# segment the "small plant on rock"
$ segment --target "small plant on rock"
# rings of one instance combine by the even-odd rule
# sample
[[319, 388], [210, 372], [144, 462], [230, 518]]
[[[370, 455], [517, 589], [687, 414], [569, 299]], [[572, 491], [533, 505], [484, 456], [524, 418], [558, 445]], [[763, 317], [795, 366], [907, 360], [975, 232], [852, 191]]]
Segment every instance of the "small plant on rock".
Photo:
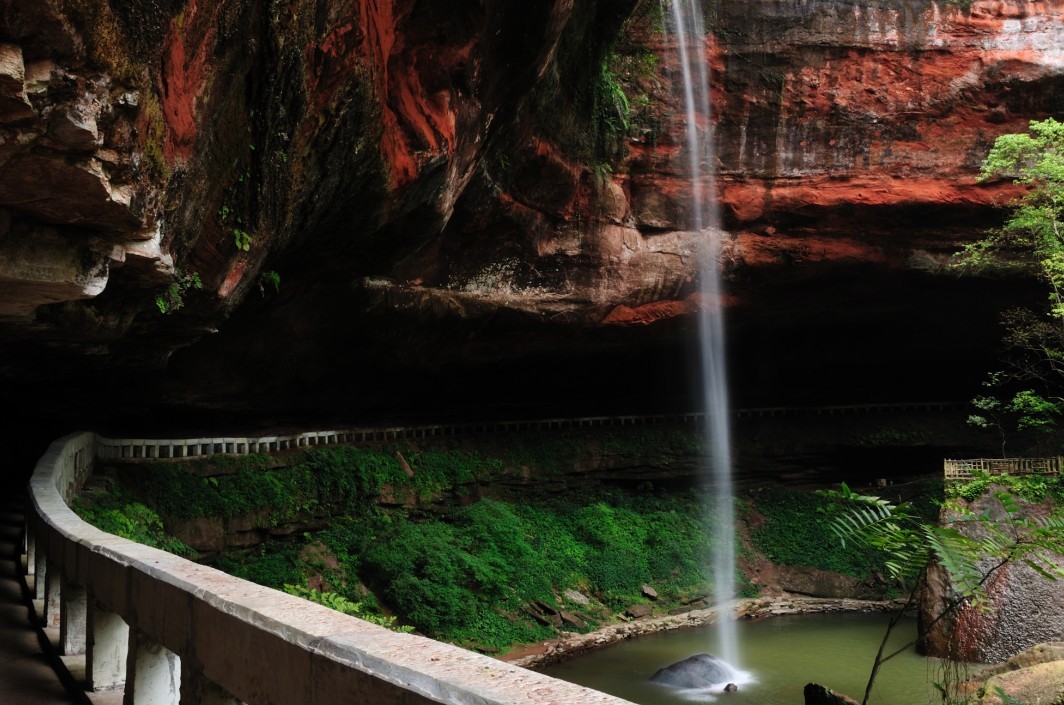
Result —
[[164, 291], [155, 298], [156, 308], [163, 314], [170, 314], [184, 306], [184, 298], [187, 292], [193, 289], [203, 289], [203, 284], [198, 272], [185, 272], [178, 268], [174, 273], [173, 279]]

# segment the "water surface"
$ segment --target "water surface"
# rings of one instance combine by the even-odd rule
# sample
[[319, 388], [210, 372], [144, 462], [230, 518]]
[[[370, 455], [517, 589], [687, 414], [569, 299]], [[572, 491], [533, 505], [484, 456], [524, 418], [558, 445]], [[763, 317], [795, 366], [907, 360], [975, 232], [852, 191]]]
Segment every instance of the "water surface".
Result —
[[[781, 616], [764, 620], [738, 623], [740, 662], [750, 678], [734, 693], [682, 692], [648, 681], [655, 671], [697, 653], [715, 653], [718, 641], [714, 626], [664, 632], [612, 645], [543, 670], [546, 674], [599, 690], [644, 705], [688, 705], [692, 702], [718, 702], [733, 705], [801, 705], [805, 683], [816, 682], [861, 700], [872, 663], [889, 618], [885, 615], [847, 614]], [[870, 705], [924, 705], [932, 700], [933, 693], [929, 682], [935, 679], [935, 660], [918, 656], [911, 649], [883, 666], [870, 700]], [[915, 619], [906, 619], [897, 627], [891, 644], [902, 645], [916, 634]]]

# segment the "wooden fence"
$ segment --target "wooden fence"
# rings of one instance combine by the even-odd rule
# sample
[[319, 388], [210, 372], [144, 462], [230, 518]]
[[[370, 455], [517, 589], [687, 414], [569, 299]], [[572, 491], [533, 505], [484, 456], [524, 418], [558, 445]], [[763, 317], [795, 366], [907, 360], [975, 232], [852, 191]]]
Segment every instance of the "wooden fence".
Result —
[[984, 458], [960, 460], [956, 459], [944, 459], [944, 475], [946, 480], [965, 480], [973, 478], [978, 474], [999, 475], [1030, 475], [1034, 474], [1049, 475], [1055, 475], [1060, 474], [1062, 462], [1060, 456], [1049, 458]]

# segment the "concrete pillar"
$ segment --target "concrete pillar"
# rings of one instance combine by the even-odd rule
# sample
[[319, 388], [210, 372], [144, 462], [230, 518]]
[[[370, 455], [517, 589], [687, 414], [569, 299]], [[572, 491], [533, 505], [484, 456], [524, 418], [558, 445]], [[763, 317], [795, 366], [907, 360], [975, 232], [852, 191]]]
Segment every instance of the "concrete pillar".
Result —
[[156, 643], [148, 635], [131, 629], [130, 638], [129, 655], [127, 659], [127, 677], [122, 705], [179, 705], [180, 697], [181, 668], [180, 659], [176, 654]]
[[61, 626], [61, 612], [62, 576], [60, 569], [54, 564], [48, 563], [45, 578], [44, 615], [44, 627], [49, 628], [56, 628]]
[[45, 597], [45, 585], [47, 569], [46, 556], [43, 551], [35, 550], [35, 554], [34, 567], [33, 571], [35, 576], [34, 599], [43, 600]]
[[204, 677], [199, 669], [189, 667], [186, 662], [182, 661], [180, 688], [180, 705], [242, 705], [242, 702], [215, 683]]
[[35, 563], [36, 557], [36, 543], [35, 536], [27, 525], [24, 529], [24, 548], [26, 556], [26, 564], [25, 569], [27, 574], [31, 575], [35, 573], [36, 567]]
[[93, 605], [88, 614], [86, 670], [87, 689], [91, 691], [112, 689], [125, 684], [129, 639], [129, 628], [121, 616]]
[[60, 615], [61, 619], [60, 630], [60, 641], [62, 653], [66, 655], [83, 654], [86, 649], [87, 617], [87, 594], [85, 588], [67, 580], [63, 586], [61, 597]]

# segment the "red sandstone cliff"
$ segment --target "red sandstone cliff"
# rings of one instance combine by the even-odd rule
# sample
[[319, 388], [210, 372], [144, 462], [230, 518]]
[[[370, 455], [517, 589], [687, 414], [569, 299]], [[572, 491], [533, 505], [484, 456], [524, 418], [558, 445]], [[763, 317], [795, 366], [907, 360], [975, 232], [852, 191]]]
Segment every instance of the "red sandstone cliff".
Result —
[[[574, 367], [618, 353], [622, 368], [643, 356], [674, 358], [688, 336], [686, 315], [697, 305], [696, 238], [685, 231], [682, 127], [670, 86], [674, 63], [653, 4], [627, 0], [540, 0], [526, 3], [288, 2], [173, 0], [4, 0], [0, 19], [0, 335], [7, 341], [0, 365], [8, 378], [65, 380], [89, 370], [160, 370], [174, 350], [191, 345], [169, 368], [176, 387], [160, 391], [179, 402], [241, 403], [255, 393], [287, 399], [321, 385], [346, 365], [431, 376], [459, 365], [523, 379], [531, 367], [583, 377]], [[949, 361], [944, 344], [967, 329], [951, 312], [959, 300], [985, 318], [1004, 290], [958, 282], [942, 274], [957, 243], [979, 236], [1011, 189], [975, 183], [976, 168], [995, 136], [1064, 109], [1064, 1], [1026, 2], [750, 1], [717, 4], [709, 22], [720, 196], [738, 344], [766, 386], [793, 375], [827, 346], [856, 346], [851, 361], [879, 347], [880, 330], [912, 360]], [[164, 317], [153, 301], [179, 270], [199, 273], [205, 290], [186, 292], [184, 309]], [[612, 76], [624, 88], [632, 113], [620, 115], [601, 87]], [[377, 400], [389, 393], [363, 380], [331, 389], [344, 398], [364, 393]], [[791, 363], [761, 358], [769, 341], [800, 351]], [[267, 270], [280, 272], [280, 294], [259, 286]], [[605, 364], [600, 387], [619, 371]]]

